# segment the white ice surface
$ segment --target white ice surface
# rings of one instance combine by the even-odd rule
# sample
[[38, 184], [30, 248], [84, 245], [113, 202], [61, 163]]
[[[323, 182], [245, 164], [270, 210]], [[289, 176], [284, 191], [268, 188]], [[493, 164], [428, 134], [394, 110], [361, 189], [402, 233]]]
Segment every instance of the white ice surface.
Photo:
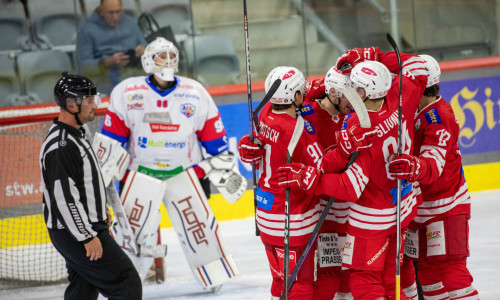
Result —
[[[224, 240], [231, 251], [240, 272], [239, 277], [222, 286], [221, 290], [215, 294], [205, 290], [195, 281], [188, 267], [177, 239], [173, 231], [168, 231], [168, 254], [165, 261], [167, 267], [166, 282], [159, 284], [149, 283], [144, 286], [143, 299], [204, 299], [223, 300], [236, 299], [240, 300], [253, 299], [270, 299], [269, 289], [271, 278], [264, 250], [259, 238], [255, 236], [255, 229], [253, 217], [248, 219], [222, 222], [220, 224]], [[500, 190], [472, 193], [472, 217], [470, 223], [470, 245], [471, 255], [468, 261], [469, 268], [474, 278], [474, 287], [479, 291], [481, 300], [495, 300], [500, 299]], [[65, 285], [30, 288], [15, 290], [0, 291], [0, 299], [10, 300], [33, 299], [63, 299]]]

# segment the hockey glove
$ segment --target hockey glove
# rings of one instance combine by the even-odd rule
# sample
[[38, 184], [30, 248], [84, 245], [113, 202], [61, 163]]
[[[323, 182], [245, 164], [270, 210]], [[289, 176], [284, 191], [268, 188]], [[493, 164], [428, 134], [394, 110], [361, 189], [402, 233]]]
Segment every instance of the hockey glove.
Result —
[[319, 80], [314, 80], [306, 83], [306, 91], [304, 99], [304, 103], [312, 102], [316, 99], [322, 99], [326, 96], [325, 91], [324, 79], [317, 79]]
[[363, 128], [359, 125], [355, 125], [345, 130], [342, 130], [335, 132], [337, 144], [337, 148], [344, 159], [348, 159], [352, 152], [359, 151], [366, 149], [372, 146], [374, 138], [377, 133], [376, 129], [372, 130]]
[[300, 188], [304, 190], [314, 190], [319, 181], [319, 170], [313, 167], [304, 165], [300, 163], [292, 163], [278, 168], [278, 185], [293, 188]]
[[254, 139], [257, 143], [250, 141], [250, 135], [246, 133], [240, 140], [238, 144], [238, 151], [241, 161], [248, 163], [256, 163], [260, 161], [263, 154], [265, 154], [265, 150], [261, 148], [258, 140]]
[[336, 68], [344, 74], [349, 74], [354, 66], [361, 62], [366, 61], [364, 60], [378, 61], [378, 54], [379, 52], [378, 47], [372, 47], [368, 48], [355, 48], [347, 51], [338, 58], [336, 62]]
[[390, 161], [389, 167], [389, 171], [390, 175], [398, 179], [405, 179], [411, 182], [420, 180], [426, 176], [427, 172], [425, 166], [428, 163], [416, 157], [407, 154], [403, 154], [395, 157]]

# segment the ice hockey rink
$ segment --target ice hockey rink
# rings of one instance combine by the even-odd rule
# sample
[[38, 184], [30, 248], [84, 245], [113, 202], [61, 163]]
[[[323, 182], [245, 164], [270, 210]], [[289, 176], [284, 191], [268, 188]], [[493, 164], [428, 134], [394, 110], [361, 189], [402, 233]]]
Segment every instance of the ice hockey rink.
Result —
[[[239, 268], [240, 273], [238, 277], [225, 285], [215, 294], [205, 290], [194, 280], [173, 230], [168, 231], [168, 254], [165, 261], [167, 266], [166, 280], [163, 284], [148, 283], [144, 285], [143, 299], [206, 299], [223, 300], [236, 299], [240, 300], [259, 299], [270, 299], [269, 289], [271, 278], [263, 247], [259, 238], [255, 236], [255, 230], [253, 218], [229, 221], [219, 223], [224, 237]], [[469, 268], [474, 278], [474, 287], [479, 291], [481, 300], [500, 300], [500, 190], [487, 191], [471, 193], [472, 197], [472, 217], [470, 223], [470, 244], [471, 256], [468, 262]], [[65, 285], [52, 286], [0, 291], [0, 299], [10, 300], [33, 299], [63, 299]]]

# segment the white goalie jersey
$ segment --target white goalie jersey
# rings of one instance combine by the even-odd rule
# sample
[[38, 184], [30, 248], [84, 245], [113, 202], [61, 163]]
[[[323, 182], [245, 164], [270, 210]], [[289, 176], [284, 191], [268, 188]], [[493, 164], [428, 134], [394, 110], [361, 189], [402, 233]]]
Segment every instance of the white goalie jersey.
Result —
[[201, 84], [194, 80], [180, 76], [175, 76], [175, 83], [173, 87], [165, 91], [160, 91], [151, 83], [149, 75], [126, 79], [117, 86], [113, 90], [103, 126], [102, 133], [126, 145], [131, 158], [130, 169], [145, 173], [159, 179], [165, 179], [200, 162], [203, 158], [200, 144], [204, 147], [207, 153], [214, 156], [228, 150], [226, 133], [217, 108], [211, 97]]

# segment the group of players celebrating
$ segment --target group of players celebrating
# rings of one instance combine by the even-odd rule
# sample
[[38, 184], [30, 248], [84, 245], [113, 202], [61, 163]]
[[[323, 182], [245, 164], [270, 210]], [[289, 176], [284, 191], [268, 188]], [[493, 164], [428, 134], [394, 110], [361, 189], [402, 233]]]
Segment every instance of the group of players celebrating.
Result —
[[[401, 67], [395, 52], [384, 53], [375, 47], [351, 49], [344, 53], [322, 79], [309, 82], [299, 70], [293, 67], [279, 66], [270, 72], [265, 82], [266, 94], [277, 79], [281, 80], [279, 87], [261, 111], [253, 141], [248, 134], [239, 140], [238, 149], [241, 160], [247, 163], [255, 163], [259, 170], [256, 215], [257, 224], [267, 255], [273, 280], [271, 288], [272, 299], [279, 299], [283, 292], [285, 263], [293, 270], [331, 196], [335, 199], [312, 247], [305, 258], [288, 294], [288, 299], [418, 299], [416, 276], [425, 299], [479, 299], [466, 264], [469, 255], [468, 238], [468, 221], [470, 217], [470, 198], [462, 167], [458, 142], [459, 126], [451, 107], [439, 94], [440, 68], [435, 59], [427, 55], [400, 54]], [[348, 89], [354, 89], [364, 104], [360, 110], [346, 94]], [[304, 119], [304, 129], [298, 137], [294, 130], [298, 118]], [[285, 217], [289, 218], [288, 247], [284, 247]], [[289, 216], [285, 216], [286, 188], [290, 188]], [[287, 164], [287, 148], [291, 142], [296, 144], [291, 159]], [[363, 114], [369, 116], [370, 128], [362, 128]], [[397, 226], [397, 198], [400, 202], [400, 222]], [[401, 278], [396, 276], [396, 262], [400, 262]], [[398, 117], [398, 105], [402, 96], [402, 115]], [[402, 95], [398, 76], [402, 76]], [[396, 245], [402, 239], [400, 252]], [[398, 226], [402, 235], [397, 238]], [[401, 190], [397, 192], [399, 178]], [[400, 295], [395, 295], [400, 286]]]

